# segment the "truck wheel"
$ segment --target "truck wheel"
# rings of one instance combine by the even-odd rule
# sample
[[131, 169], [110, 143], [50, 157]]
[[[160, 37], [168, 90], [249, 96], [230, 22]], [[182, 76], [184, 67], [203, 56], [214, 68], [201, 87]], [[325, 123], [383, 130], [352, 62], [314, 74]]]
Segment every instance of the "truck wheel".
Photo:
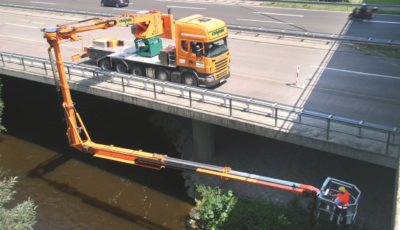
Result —
[[169, 71], [164, 68], [158, 68], [156, 72], [156, 78], [163, 81], [167, 81], [171, 78], [170, 77]]
[[183, 74], [183, 82], [185, 85], [196, 86], [197, 86], [197, 81], [193, 73], [189, 72], [187, 72]]
[[125, 64], [123, 63], [118, 63], [116, 66], [116, 71], [119, 73], [127, 73], [128, 71], [128, 70]]
[[134, 75], [139, 76], [143, 76], [143, 71], [141, 67], [139, 66], [133, 66], [131, 69], [131, 73]]
[[111, 63], [108, 59], [104, 59], [99, 62], [99, 66], [101, 69], [102, 70], [107, 70], [107, 71], [111, 70]]

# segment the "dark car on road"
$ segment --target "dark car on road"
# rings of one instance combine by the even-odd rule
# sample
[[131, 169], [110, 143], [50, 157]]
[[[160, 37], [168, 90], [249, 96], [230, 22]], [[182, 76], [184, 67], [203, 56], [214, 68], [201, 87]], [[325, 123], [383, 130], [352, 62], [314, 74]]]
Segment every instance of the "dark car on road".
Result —
[[129, 4], [129, 0], [101, 0], [101, 6], [106, 6], [119, 7], [128, 6]]

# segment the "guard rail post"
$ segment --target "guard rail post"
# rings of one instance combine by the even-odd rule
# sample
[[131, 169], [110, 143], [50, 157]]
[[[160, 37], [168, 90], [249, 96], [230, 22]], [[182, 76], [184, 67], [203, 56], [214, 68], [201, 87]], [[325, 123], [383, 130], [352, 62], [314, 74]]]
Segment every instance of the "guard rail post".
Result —
[[157, 99], [156, 88], [155, 83], [153, 83], [154, 99]]
[[71, 80], [71, 73], [70, 66], [67, 66], [67, 70], [68, 80]]
[[387, 139], [386, 144], [385, 153], [387, 156], [389, 152], [390, 142], [391, 131], [388, 131]]
[[232, 100], [233, 99], [229, 98], [229, 116], [232, 117]]
[[3, 59], [3, 54], [0, 54], [1, 59], [2, 63], [3, 68], [5, 66], [4, 57]]
[[125, 94], [125, 85], [124, 78], [122, 75], [121, 77], [122, 90]]
[[45, 71], [45, 76], [48, 76], [48, 72], [46, 64], [47, 63], [43, 61], [42, 64], [43, 62], [43, 67]]
[[278, 109], [277, 104], [274, 105], [275, 109], [274, 107], [275, 119], [275, 127], [277, 127], [278, 117]]
[[329, 141], [330, 128], [331, 124], [331, 120], [333, 117], [333, 116], [331, 113], [327, 118], [327, 124], [326, 137], [326, 141]]
[[22, 56], [21, 61], [23, 68], [23, 70], [26, 71], [26, 67], [24, 62], [24, 58]]
[[192, 108], [192, 92], [189, 88], [189, 96], [190, 108]]
[[358, 136], [361, 137], [361, 134], [364, 121], [362, 119], [358, 124], [359, 128], [358, 126]]
[[303, 109], [301, 109], [298, 114], [299, 116], [299, 124], [302, 124], [302, 117]]

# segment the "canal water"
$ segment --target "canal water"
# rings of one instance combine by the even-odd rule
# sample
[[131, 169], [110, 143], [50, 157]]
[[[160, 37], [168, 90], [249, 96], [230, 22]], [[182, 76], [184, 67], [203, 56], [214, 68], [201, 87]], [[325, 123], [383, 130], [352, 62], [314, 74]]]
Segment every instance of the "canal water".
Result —
[[[3, 76], [3, 98], [5, 103], [4, 124], [9, 131], [0, 135], [0, 167], [9, 170], [10, 175], [19, 177], [16, 198], [21, 201], [31, 197], [38, 206], [38, 222], [35, 229], [183, 229], [184, 218], [194, 204], [192, 196], [195, 184], [202, 183], [219, 186], [225, 189], [232, 189], [235, 194], [277, 202], [284, 202], [294, 197], [282, 191], [274, 191], [244, 183], [221, 180], [209, 177], [182, 173], [176, 170], [166, 169], [159, 171], [93, 158], [68, 147], [65, 134], [65, 126], [54, 87]], [[216, 154], [210, 163], [222, 166], [228, 166], [236, 170], [312, 185], [319, 187], [327, 176], [344, 180], [356, 184], [362, 192], [357, 221], [366, 230], [385, 230], [390, 228], [393, 206], [395, 170], [366, 163], [315, 150], [273, 140], [220, 127], [215, 127]], [[94, 142], [165, 154], [174, 157], [189, 156], [192, 150], [190, 120], [181, 118], [110, 100], [74, 92], [72, 96]]]
[[[19, 182], [16, 187], [18, 200], [23, 200], [30, 196], [38, 206], [38, 219], [35, 229], [183, 229], [183, 221], [193, 204], [192, 198], [187, 197], [183, 179], [179, 171], [166, 169], [160, 171], [142, 168], [90, 157], [68, 147], [65, 134], [65, 126], [54, 87], [31, 82], [3, 77], [3, 99], [6, 105], [3, 118], [3, 122], [8, 131], [0, 136], [0, 167], [9, 171], [10, 175], [19, 177]], [[177, 154], [169, 139], [164, 135], [162, 129], [149, 123], [151, 111], [75, 92], [73, 96], [93, 140], [99, 143], [111, 144], [158, 153], [167, 153], [172, 156]]]

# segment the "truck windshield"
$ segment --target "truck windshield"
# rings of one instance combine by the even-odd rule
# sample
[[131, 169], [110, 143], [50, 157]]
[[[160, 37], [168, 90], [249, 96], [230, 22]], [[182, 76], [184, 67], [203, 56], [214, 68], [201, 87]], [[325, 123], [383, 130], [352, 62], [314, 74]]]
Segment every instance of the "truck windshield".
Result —
[[214, 57], [227, 51], [228, 49], [227, 45], [227, 41], [226, 36], [225, 38], [219, 39], [219, 40], [207, 43], [204, 43], [205, 47], [205, 56], [208, 57]]

